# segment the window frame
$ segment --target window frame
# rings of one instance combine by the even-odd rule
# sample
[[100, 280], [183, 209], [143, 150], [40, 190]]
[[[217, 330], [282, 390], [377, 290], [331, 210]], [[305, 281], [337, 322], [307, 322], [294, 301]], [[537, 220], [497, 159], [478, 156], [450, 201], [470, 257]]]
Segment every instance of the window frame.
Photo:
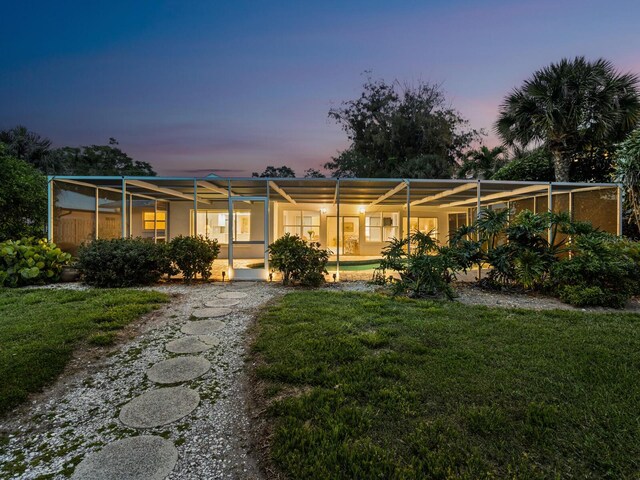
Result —
[[[320, 241], [321, 234], [320, 229], [321, 231], [322, 216], [320, 210], [304, 210], [288, 209], [283, 211], [282, 229], [283, 235], [286, 233], [287, 228], [296, 228], [300, 229], [299, 237], [303, 239], [318, 242]], [[305, 213], [311, 214], [312, 218], [317, 216], [318, 224], [306, 225], [304, 223], [304, 219]], [[294, 217], [299, 214], [300, 219], [298, 224], [287, 223], [286, 221], [288, 213], [295, 213]], [[308, 239], [304, 231], [305, 228], [312, 228], [315, 233], [314, 238]]]
[[[233, 212], [234, 216], [234, 220], [233, 224], [234, 230], [231, 242], [236, 243], [250, 242], [251, 234], [251, 209], [234, 209]], [[221, 234], [222, 238], [205, 233], [207, 232], [201, 233], [196, 232], [194, 226], [194, 215], [195, 209], [190, 209], [190, 230], [192, 235], [202, 235], [206, 238], [210, 239], [211, 238], [216, 239], [220, 245], [229, 245], [229, 233], [228, 229], [229, 223], [229, 211], [226, 209], [198, 209], [196, 213], [200, 214], [204, 213], [206, 216], [211, 215], [225, 215], [225, 227], [228, 231], [223, 234]], [[249, 236], [249, 240], [237, 240], [238, 232], [237, 230], [241, 223], [237, 221], [238, 214], [247, 215], [249, 219], [247, 236]], [[201, 222], [198, 222], [197, 227], [199, 230], [201, 227]], [[208, 223], [205, 219], [204, 226]]]
[[[398, 212], [371, 212], [364, 214], [365, 218], [364, 225], [365, 230], [364, 233], [364, 239], [366, 243], [385, 243], [389, 241], [393, 238], [399, 238], [400, 216]], [[380, 240], [371, 240], [371, 231], [374, 229], [378, 231]], [[385, 226], [384, 221], [385, 215], [392, 218], [392, 226]], [[385, 235], [385, 229], [396, 229], [396, 235], [391, 236]], [[370, 225], [368, 221], [371, 218], [377, 218], [380, 220], [379, 225]]]
[[[142, 232], [166, 231], [167, 219], [167, 210], [157, 210], [157, 215], [154, 210], [144, 209], [143, 208], [142, 213]], [[146, 228], [148, 222], [154, 225], [150, 228]], [[151, 216], [151, 220], [146, 218], [147, 214]], [[157, 218], [161, 215], [164, 215], [164, 219]], [[160, 224], [164, 224], [161, 228]]]

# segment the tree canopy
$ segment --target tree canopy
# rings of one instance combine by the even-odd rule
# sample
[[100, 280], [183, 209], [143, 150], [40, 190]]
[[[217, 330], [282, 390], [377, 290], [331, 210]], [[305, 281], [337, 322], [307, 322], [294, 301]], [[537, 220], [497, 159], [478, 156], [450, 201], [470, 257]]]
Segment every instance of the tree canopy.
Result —
[[51, 141], [30, 130], [23, 126], [18, 126], [0, 132], [0, 143], [4, 143], [6, 154], [27, 162], [47, 175], [106, 175], [155, 176], [156, 174], [149, 162], [135, 161], [118, 147], [118, 142], [113, 138], [109, 139], [108, 145], [97, 145], [51, 149]]
[[53, 171], [47, 173], [62, 175], [94, 175], [155, 176], [156, 174], [149, 162], [135, 161], [118, 147], [118, 142], [111, 137], [108, 145], [96, 145], [77, 147], [63, 147], [50, 152], [50, 165]]
[[483, 146], [478, 149], [471, 150], [464, 156], [466, 157], [458, 172], [458, 178], [465, 178], [471, 174], [471, 178], [490, 179], [506, 162], [505, 154], [506, 150], [503, 146], [497, 146], [490, 149], [485, 146]]
[[0, 241], [32, 236], [42, 237], [47, 215], [47, 184], [46, 177], [34, 167], [25, 161], [9, 154], [7, 147], [0, 143]]
[[295, 171], [291, 168], [285, 165], [279, 167], [269, 166], [261, 173], [253, 172], [252, 177], [268, 178], [295, 178]]
[[414, 86], [401, 84], [397, 81], [388, 84], [383, 80], [373, 80], [369, 77], [363, 85], [363, 91], [359, 98], [345, 102], [338, 108], [330, 109], [329, 117], [341, 125], [351, 142], [350, 146], [324, 166], [336, 177], [386, 177], [447, 178], [452, 177], [465, 152], [473, 142], [479, 140], [481, 133], [469, 128], [467, 120], [447, 104], [444, 94], [439, 85], [421, 82]]
[[[638, 88], [639, 76], [629, 73], [619, 73], [609, 61], [601, 59], [591, 62], [581, 56], [571, 60], [565, 59], [536, 71], [533, 76], [507, 96], [500, 108], [499, 117], [495, 125], [496, 131], [507, 145], [544, 145], [552, 155], [556, 181], [601, 179], [601, 175], [605, 175], [610, 165], [610, 155], [614, 149], [614, 144], [621, 141], [636, 125], [640, 119], [640, 94]], [[572, 179], [572, 163], [579, 163], [579, 167], [574, 167]]]

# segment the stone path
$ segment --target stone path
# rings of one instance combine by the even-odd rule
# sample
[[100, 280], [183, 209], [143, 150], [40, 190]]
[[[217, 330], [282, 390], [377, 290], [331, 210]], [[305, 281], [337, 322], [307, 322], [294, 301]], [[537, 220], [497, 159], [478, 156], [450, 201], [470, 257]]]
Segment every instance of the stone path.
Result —
[[[10, 432], [8, 446], [0, 448], [0, 478], [38, 478], [115, 479], [168, 479], [261, 478], [256, 459], [250, 452], [250, 424], [247, 411], [244, 377], [245, 332], [257, 307], [282, 290], [276, 285], [238, 283], [161, 287], [156, 289], [183, 295], [182, 300], [172, 302], [139, 336], [94, 367], [78, 373], [77, 377], [66, 379], [58, 392], [52, 392], [29, 410], [31, 417], [22, 421], [17, 418], [1, 430]], [[11, 461], [14, 475], [4, 475], [3, 466]]]

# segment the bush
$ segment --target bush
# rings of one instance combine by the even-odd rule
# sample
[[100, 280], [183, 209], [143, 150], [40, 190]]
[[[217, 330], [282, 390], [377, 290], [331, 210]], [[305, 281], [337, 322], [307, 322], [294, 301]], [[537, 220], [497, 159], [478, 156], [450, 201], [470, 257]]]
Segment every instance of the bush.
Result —
[[[466, 254], [461, 255], [452, 248], [441, 248], [428, 233], [415, 232], [410, 235], [410, 239], [392, 239], [389, 244], [382, 252], [382, 260], [379, 267], [374, 274], [374, 281], [388, 283], [395, 294], [403, 294], [415, 298], [445, 296], [451, 300], [455, 297], [454, 291], [450, 284], [455, 277], [455, 271], [465, 268], [460, 265], [460, 257], [467, 258]], [[399, 273], [400, 279], [385, 275], [388, 270]], [[409, 241], [412, 249], [407, 253]]]
[[324, 274], [328, 273], [326, 267], [329, 257], [329, 251], [321, 248], [318, 242], [309, 242], [297, 236], [287, 233], [269, 246], [270, 266], [281, 272], [284, 286], [297, 281], [303, 286], [318, 287], [325, 281]]
[[209, 279], [211, 275], [211, 267], [213, 262], [217, 257], [220, 251], [220, 246], [216, 240], [206, 238], [202, 236], [193, 237], [189, 236], [179, 236], [172, 239], [169, 244], [169, 254], [172, 261], [177, 268], [182, 272], [183, 278], [186, 283], [190, 283], [198, 275], [205, 280]]
[[136, 239], [98, 239], [81, 246], [78, 251], [78, 267], [81, 271], [87, 284], [98, 287], [124, 287], [150, 285], [158, 281], [165, 274], [171, 274], [175, 273], [168, 255], [168, 249], [166, 244], [157, 244], [138, 238]]
[[640, 292], [640, 272], [638, 268], [638, 245], [601, 232], [593, 232], [576, 237], [571, 247], [572, 256], [559, 261], [554, 268], [550, 283], [552, 288], [556, 288], [562, 300], [576, 306], [600, 306], [622, 308], [630, 297]]
[[0, 286], [16, 287], [25, 285], [49, 283], [57, 281], [64, 266], [69, 264], [71, 256], [63, 252], [53, 243], [49, 242], [45, 239], [36, 239], [32, 237], [16, 241], [10, 240], [0, 243]]
[[47, 178], [27, 162], [11, 157], [4, 153], [4, 146], [0, 143], [0, 241], [33, 236], [37, 238], [43, 235], [47, 216]]

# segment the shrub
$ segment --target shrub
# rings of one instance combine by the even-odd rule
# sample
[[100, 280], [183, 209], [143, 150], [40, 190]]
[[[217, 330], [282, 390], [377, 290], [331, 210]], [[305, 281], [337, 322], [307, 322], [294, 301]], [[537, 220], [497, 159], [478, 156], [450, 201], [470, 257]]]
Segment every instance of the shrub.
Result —
[[45, 239], [36, 239], [32, 237], [16, 241], [10, 240], [0, 243], [0, 286], [16, 287], [25, 285], [49, 283], [57, 281], [64, 266], [69, 264], [71, 256], [63, 252], [53, 243], [49, 242]]
[[217, 257], [220, 251], [220, 246], [216, 240], [206, 238], [202, 236], [193, 237], [189, 236], [179, 236], [172, 239], [169, 244], [169, 254], [174, 266], [178, 268], [182, 273], [184, 281], [188, 283], [192, 281], [198, 275], [205, 280], [209, 279], [211, 275], [211, 267], [213, 262]]
[[325, 281], [324, 274], [328, 273], [326, 267], [329, 257], [329, 251], [320, 247], [320, 243], [307, 241], [297, 236], [287, 233], [269, 245], [270, 265], [277, 270], [281, 272], [284, 286], [297, 281], [303, 286], [318, 287]]
[[78, 267], [82, 272], [85, 282], [90, 285], [100, 287], [125, 287], [145, 285], [150, 285], [158, 281], [162, 275], [175, 273], [171, 266], [166, 244], [157, 244], [138, 238], [136, 239], [98, 239], [81, 246], [78, 251]]
[[[450, 284], [455, 277], [455, 272], [460, 269], [459, 256], [450, 248], [440, 248], [432, 237], [428, 233], [420, 232], [413, 232], [408, 239], [392, 239], [389, 244], [382, 252], [382, 259], [380, 266], [374, 274], [374, 280], [389, 283], [394, 294], [404, 294], [413, 298], [445, 296], [450, 299], [454, 299], [455, 293]], [[397, 279], [392, 276], [386, 277], [387, 270], [396, 271], [401, 278]], [[411, 245], [410, 254], [408, 250], [409, 241]]]
[[556, 263], [550, 283], [551, 287], [557, 289], [562, 300], [576, 306], [602, 306], [622, 308], [630, 297], [640, 292], [640, 273], [638, 269], [638, 245], [601, 232], [593, 232], [584, 235], [576, 236], [571, 246], [572, 256]]

